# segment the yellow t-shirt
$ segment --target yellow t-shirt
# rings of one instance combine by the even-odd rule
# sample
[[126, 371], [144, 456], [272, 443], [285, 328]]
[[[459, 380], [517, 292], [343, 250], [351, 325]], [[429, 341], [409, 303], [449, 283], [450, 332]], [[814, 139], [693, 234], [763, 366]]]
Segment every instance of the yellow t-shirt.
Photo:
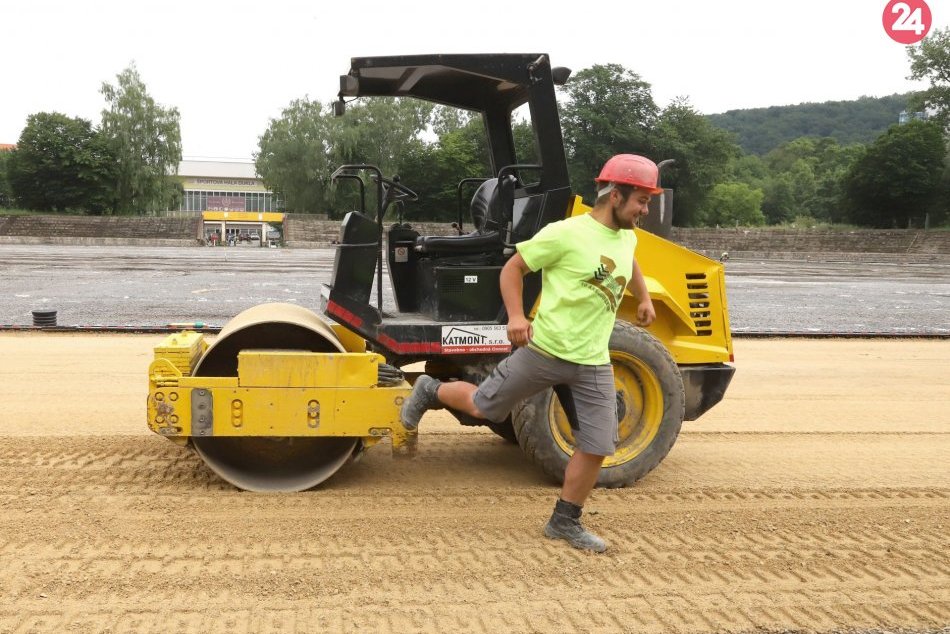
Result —
[[624, 290], [632, 274], [634, 252], [637, 241], [634, 230], [613, 230], [603, 225], [587, 213], [549, 224], [529, 240], [517, 244], [517, 249], [531, 271], [542, 270], [542, 290], [540, 307], [534, 320], [532, 344], [562, 359], [583, 365], [597, 365], [609, 363], [609, 339]]

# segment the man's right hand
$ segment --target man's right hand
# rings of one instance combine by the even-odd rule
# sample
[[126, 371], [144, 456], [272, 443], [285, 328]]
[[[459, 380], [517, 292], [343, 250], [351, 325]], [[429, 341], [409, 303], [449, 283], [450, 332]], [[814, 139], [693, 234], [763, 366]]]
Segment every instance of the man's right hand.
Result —
[[533, 330], [531, 322], [524, 316], [510, 317], [507, 327], [507, 334], [510, 342], [515, 346], [521, 347], [527, 345], [530, 341], [533, 335]]

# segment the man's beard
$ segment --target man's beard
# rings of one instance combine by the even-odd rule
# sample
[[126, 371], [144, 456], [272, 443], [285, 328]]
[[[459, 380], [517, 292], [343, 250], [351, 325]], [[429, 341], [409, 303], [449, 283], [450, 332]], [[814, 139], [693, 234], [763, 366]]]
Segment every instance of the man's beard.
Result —
[[612, 218], [615, 225], [620, 229], [624, 229], [631, 230], [636, 228], [638, 223], [639, 217], [635, 217], [631, 221], [626, 221], [619, 217], [617, 211], [617, 207], [612, 207]]

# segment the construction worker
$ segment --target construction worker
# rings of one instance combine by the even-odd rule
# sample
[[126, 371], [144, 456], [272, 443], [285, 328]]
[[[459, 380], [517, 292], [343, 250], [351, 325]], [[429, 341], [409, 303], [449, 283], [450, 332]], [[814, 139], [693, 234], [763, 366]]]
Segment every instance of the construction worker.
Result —
[[[637, 239], [633, 231], [639, 218], [646, 215], [651, 196], [660, 193], [657, 164], [641, 155], [620, 154], [607, 161], [597, 179], [597, 199], [591, 212], [547, 225], [532, 238], [516, 245], [518, 251], [507, 261], [500, 275], [500, 288], [508, 316], [507, 335], [515, 350], [479, 385], [458, 381], [444, 383], [426, 375], [419, 376], [401, 411], [404, 426], [415, 429], [425, 411], [446, 407], [494, 422], [504, 421], [517, 403], [553, 385], [575, 428], [576, 447], [566, 467], [562, 491], [543, 533], [550, 538], [563, 539], [576, 548], [599, 552], [606, 550], [606, 542], [580, 524], [582, 508], [596, 482], [604, 459], [615, 452], [618, 435], [616, 396], [608, 344], [624, 289], [628, 287], [637, 299], [637, 324], [646, 327], [655, 320], [655, 311], [634, 254]], [[526, 318], [522, 299], [523, 275], [542, 270], [541, 304], [533, 322]]]

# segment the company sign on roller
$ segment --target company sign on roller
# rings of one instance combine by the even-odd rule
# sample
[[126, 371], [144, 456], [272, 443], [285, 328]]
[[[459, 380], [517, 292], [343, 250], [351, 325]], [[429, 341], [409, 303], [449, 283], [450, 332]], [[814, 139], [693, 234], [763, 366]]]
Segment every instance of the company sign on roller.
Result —
[[503, 353], [511, 351], [511, 345], [507, 337], [507, 327], [503, 325], [466, 325], [462, 326], [442, 326], [441, 350], [443, 354]]

